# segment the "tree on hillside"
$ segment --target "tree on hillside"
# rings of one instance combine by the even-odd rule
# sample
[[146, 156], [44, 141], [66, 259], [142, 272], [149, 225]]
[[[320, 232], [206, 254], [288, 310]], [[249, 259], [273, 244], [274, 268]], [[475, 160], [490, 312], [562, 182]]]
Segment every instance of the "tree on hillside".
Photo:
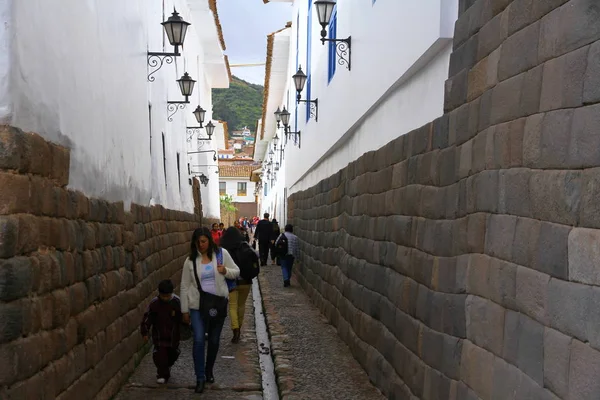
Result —
[[227, 122], [230, 131], [243, 129], [246, 125], [253, 132], [257, 121], [261, 116], [262, 112], [263, 90], [263, 86], [249, 83], [234, 76], [229, 88], [225, 89], [213, 89], [213, 114], [214, 118]]

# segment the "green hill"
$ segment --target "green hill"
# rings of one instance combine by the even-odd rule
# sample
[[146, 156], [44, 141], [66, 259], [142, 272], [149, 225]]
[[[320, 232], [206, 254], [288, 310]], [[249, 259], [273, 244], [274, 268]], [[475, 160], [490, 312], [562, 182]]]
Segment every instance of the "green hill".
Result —
[[263, 86], [250, 83], [233, 76], [229, 89], [212, 89], [213, 105], [213, 118], [223, 121], [226, 121], [230, 132], [234, 130], [240, 130], [246, 126], [254, 133], [257, 120], [261, 117], [262, 112], [263, 92]]

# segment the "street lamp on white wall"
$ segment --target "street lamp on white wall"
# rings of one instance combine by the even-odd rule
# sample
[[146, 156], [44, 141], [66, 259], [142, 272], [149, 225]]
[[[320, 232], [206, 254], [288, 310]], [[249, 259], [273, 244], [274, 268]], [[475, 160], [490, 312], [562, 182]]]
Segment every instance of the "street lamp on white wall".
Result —
[[186, 104], [189, 104], [189, 98], [193, 92], [194, 86], [196, 81], [192, 79], [190, 75], [186, 71], [183, 76], [177, 80], [182, 96], [186, 99], [183, 101], [167, 101], [167, 109], [170, 113], [167, 120], [171, 122], [174, 115], [179, 109], [185, 108]]
[[183, 20], [179, 15], [174, 8], [173, 14], [168, 19], [168, 20], [161, 23], [171, 45], [174, 46], [174, 53], [158, 52], [148, 52], [147, 62], [149, 67], [154, 69], [148, 75], [148, 81], [152, 82], [156, 79], [152, 75], [162, 67], [164, 63], [171, 64], [173, 61], [173, 57], [180, 56], [179, 47], [183, 45], [187, 31], [188, 26], [191, 24]]
[[348, 70], [351, 70], [351, 36], [345, 39], [327, 38], [327, 27], [329, 26], [333, 13], [336, 2], [335, 0], [318, 0], [313, 3], [316, 6], [319, 22], [322, 28], [321, 33], [321, 41], [323, 45], [327, 42], [332, 42], [336, 44], [336, 53], [339, 58], [338, 64], [342, 65], [346, 64]]
[[208, 185], [209, 179], [204, 173], [201, 173], [201, 175], [199, 177], [200, 182], [206, 187]]
[[204, 128], [203, 125], [204, 120], [206, 111], [199, 106], [198, 105], [193, 113], [200, 126], [195, 127], [191, 126], [186, 127], [187, 140], [188, 144], [193, 139], [194, 134], [198, 133], [198, 137], [198, 141], [210, 141], [212, 134], [214, 130], [214, 125], [212, 125], [212, 129], [209, 129], [208, 124], [206, 128], [208, 138], [200, 138], [200, 130]]
[[300, 148], [300, 141], [301, 131], [295, 132], [290, 132], [289, 122], [290, 114], [284, 106], [283, 111], [279, 111], [279, 109], [275, 112], [276, 118], [279, 121], [283, 124], [284, 130], [286, 137], [286, 141], [292, 134], [297, 140], [298, 148]]
[[313, 100], [310, 99], [304, 100], [301, 99], [301, 92], [303, 91], [307, 78], [306, 74], [302, 70], [300, 66], [297, 72], [292, 76], [295, 86], [297, 93], [297, 103], [303, 102], [308, 104], [310, 108], [310, 116], [316, 118], [314, 120], [318, 122], [318, 98]]

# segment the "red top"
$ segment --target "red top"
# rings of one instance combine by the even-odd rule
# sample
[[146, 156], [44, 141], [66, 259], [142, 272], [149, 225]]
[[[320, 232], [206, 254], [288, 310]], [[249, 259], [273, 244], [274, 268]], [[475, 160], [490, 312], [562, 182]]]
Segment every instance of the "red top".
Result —
[[218, 247], [220, 244], [220, 239], [222, 235], [222, 231], [218, 230], [211, 230], [211, 233], [213, 240]]

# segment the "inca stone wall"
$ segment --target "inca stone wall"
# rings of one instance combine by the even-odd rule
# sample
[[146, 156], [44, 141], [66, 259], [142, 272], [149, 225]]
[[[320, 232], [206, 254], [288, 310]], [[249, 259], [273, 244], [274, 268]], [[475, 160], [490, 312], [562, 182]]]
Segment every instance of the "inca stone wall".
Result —
[[40, 136], [4, 126], [0, 130], [0, 361], [0, 399], [110, 399], [133, 370], [142, 353], [143, 345], [138, 329], [147, 302], [155, 295], [158, 281], [172, 277], [177, 283], [187, 253], [192, 230], [200, 225], [200, 216], [167, 210], [159, 206], [150, 208], [133, 205], [127, 214], [122, 204], [87, 198], [81, 193], [65, 189], [68, 182], [69, 150], [46, 142]]
[[297, 272], [301, 282], [344, 339], [373, 380], [391, 399], [600, 399], [600, 97], [600, 3], [596, 0], [478, 0], [462, 2], [446, 90], [446, 115], [362, 157], [319, 184], [289, 198], [290, 216], [302, 241], [302, 263]]

